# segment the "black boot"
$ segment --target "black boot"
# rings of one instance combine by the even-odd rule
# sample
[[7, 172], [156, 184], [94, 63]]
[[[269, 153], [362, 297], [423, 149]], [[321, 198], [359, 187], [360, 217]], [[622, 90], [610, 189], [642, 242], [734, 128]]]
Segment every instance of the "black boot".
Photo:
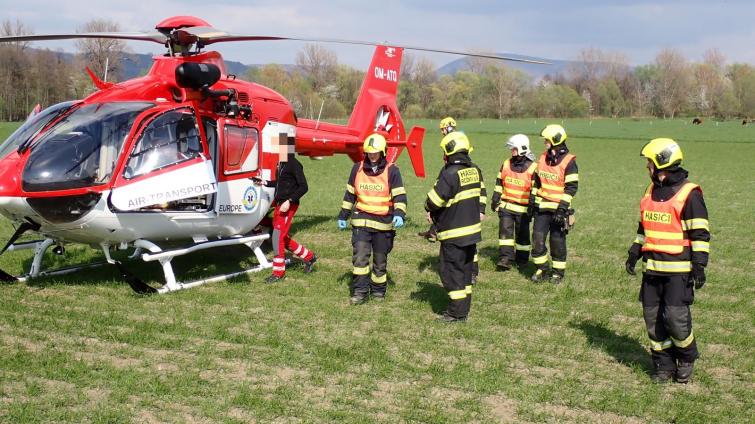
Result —
[[368, 298], [367, 293], [361, 292], [356, 292], [350, 297], [349, 302], [352, 305], [357, 305], [364, 304], [367, 300]]
[[502, 272], [503, 272], [507, 271], [511, 269], [511, 264], [510, 260], [506, 257], [501, 257], [497, 263], [496, 264], [496, 270]]
[[675, 382], [685, 384], [689, 382], [693, 374], [694, 362], [686, 362], [679, 360], [677, 366], [675, 377]]
[[314, 265], [317, 260], [318, 259], [316, 255], [313, 255], [312, 259], [308, 261], [304, 261], [304, 265], [303, 272], [306, 274], [313, 272], [314, 268], [313, 270]]
[[547, 282], [550, 278], [550, 273], [548, 269], [539, 269], [531, 276], [531, 281], [535, 283]]

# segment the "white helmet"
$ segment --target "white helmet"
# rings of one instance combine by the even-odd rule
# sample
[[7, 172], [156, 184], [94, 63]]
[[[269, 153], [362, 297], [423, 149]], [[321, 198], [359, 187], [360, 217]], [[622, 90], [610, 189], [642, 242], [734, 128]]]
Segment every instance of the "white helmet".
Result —
[[506, 147], [510, 150], [516, 148], [519, 156], [525, 156], [531, 160], [534, 160], [534, 156], [530, 149], [530, 145], [529, 138], [524, 134], [515, 134], [508, 139], [506, 143]]

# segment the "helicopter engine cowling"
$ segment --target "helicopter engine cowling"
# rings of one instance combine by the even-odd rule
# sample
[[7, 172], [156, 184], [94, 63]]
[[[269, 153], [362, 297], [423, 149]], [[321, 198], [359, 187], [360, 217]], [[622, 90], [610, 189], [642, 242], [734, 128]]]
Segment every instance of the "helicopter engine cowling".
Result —
[[175, 74], [176, 82], [179, 87], [197, 90], [211, 86], [220, 80], [221, 74], [220, 69], [216, 65], [204, 63], [184, 63], [176, 67]]

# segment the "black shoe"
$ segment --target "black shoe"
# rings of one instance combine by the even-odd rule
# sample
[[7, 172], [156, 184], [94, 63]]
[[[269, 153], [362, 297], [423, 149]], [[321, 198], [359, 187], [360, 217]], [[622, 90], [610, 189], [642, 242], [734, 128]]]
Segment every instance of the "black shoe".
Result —
[[693, 372], [694, 362], [687, 362], [679, 361], [677, 367], [675, 378], [675, 382], [685, 384], [689, 382], [692, 376]]
[[267, 284], [273, 284], [282, 280], [285, 279], [285, 275], [281, 276], [273, 275], [271, 275], [266, 278], [265, 278], [264, 282]]
[[543, 270], [539, 269], [531, 276], [531, 281], [535, 283], [545, 282], [549, 280], [550, 279], [548, 270]]
[[367, 295], [363, 293], [356, 293], [350, 297], [349, 302], [352, 305], [359, 305], [363, 304], [368, 301], [367, 300]]
[[670, 381], [674, 373], [672, 370], [656, 370], [651, 376], [652, 382], [656, 384], [664, 384]]
[[372, 293], [372, 295], [371, 296], [373, 301], [380, 302], [384, 302], [386, 297], [385, 293]]
[[458, 318], [450, 315], [446, 312], [442, 313], [444, 314], [439, 315], [436, 319], [437, 322], [446, 323], [458, 323], [465, 322], [467, 321], [467, 317]]
[[310, 273], [314, 271], [313, 267], [318, 258], [317, 257], [316, 255], [313, 255], [312, 259], [308, 261], [304, 261], [304, 263], [303, 272], [306, 274]]
[[553, 274], [550, 279], [550, 282], [555, 285], [558, 285], [562, 283], [564, 279], [564, 276], [556, 273], [557, 274]]
[[516, 267], [519, 268], [523, 268], [527, 266], [528, 265], [528, 261], [516, 261]]
[[496, 270], [500, 272], [503, 272], [507, 271], [511, 269], [511, 265], [510, 261], [506, 258], [501, 258], [496, 264]]

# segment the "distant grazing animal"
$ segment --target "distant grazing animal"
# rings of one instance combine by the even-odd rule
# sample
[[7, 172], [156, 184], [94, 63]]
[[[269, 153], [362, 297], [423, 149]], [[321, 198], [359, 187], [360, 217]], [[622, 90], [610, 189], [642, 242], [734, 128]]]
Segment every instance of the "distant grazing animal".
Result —
[[694, 118], [692, 122], [695, 125], [702, 125], [703, 121], [699, 118]]
[[742, 122], [742, 125], [746, 125], [748, 124], [748, 120], [746, 119], [745, 118]]

